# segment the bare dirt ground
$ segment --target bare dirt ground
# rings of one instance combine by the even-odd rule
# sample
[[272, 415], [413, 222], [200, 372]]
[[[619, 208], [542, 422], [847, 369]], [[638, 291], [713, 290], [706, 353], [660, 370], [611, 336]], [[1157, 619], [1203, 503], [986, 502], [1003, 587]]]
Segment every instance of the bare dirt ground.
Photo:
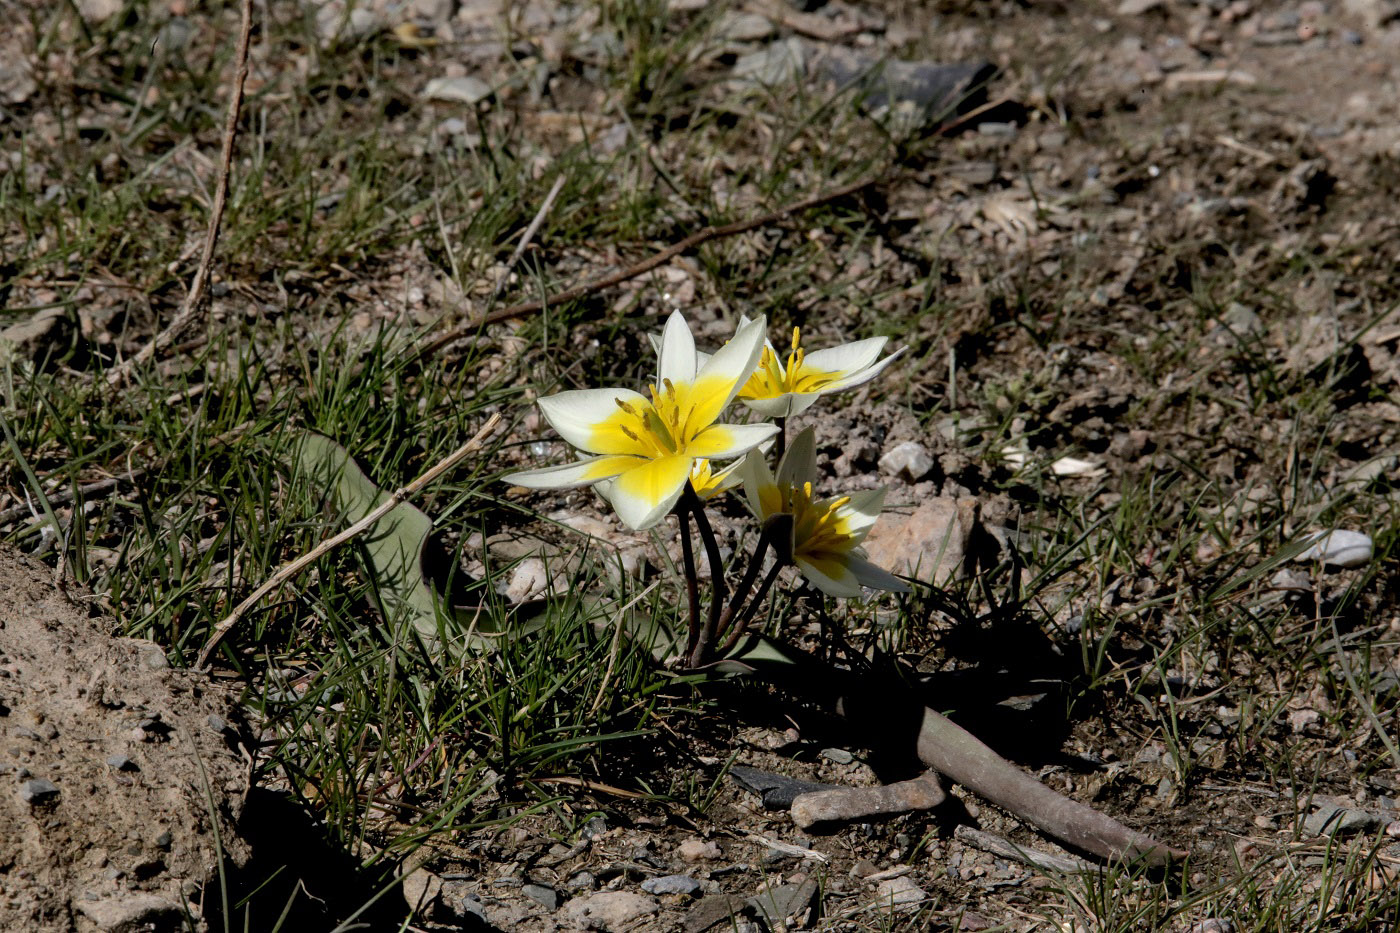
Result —
[[[1400, 446], [1400, 216], [1400, 10], [1385, 2], [1127, 2], [753, 4], [747, 32], [694, 67], [707, 80], [786, 40], [937, 63], [994, 62], [986, 108], [912, 153], [846, 206], [866, 219], [860, 232], [800, 228], [816, 258], [772, 291], [815, 346], [888, 324], [912, 350], [904, 371], [816, 423], [824, 468], [835, 479], [889, 483], [896, 516], [935, 498], [975, 501], [990, 570], [1057, 520], [1088, 516], [1122, 528], [1111, 556], [1042, 589], [1037, 602], [1000, 615], [970, 576], [920, 604], [898, 652], [940, 707], [1051, 786], [1193, 853], [1186, 869], [1140, 897], [1123, 874], [1067, 881], [976, 846], [957, 827], [974, 825], [1026, 847], [1068, 855], [1018, 821], [957, 789], [938, 811], [808, 835], [723, 772], [731, 763], [834, 785], [909, 778], [910, 762], [873, 758], [849, 730], [756, 687], [724, 686], [713, 699], [742, 716], [678, 718], [683, 727], [611, 745], [590, 773], [548, 788], [550, 803], [502, 825], [436, 839], [415, 857], [404, 890], [418, 929], [603, 930], [809, 929], [1088, 930], [1394, 929], [1400, 782], [1385, 741], [1396, 734], [1400, 594], [1395, 583], [1395, 479]], [[0, 564], [2, 764], [57, 785], [57, 798], [7, 798], [0, 815], [3, 908], [41, 929], [137, 929], [111, 917], [119, 898], [151, 897], [138, 921], [180, 927], [183, 907], [215, 866], [209, 800], [188, 765], [200, 760], [227, 855], [247, 857], [235, 827], [244, 764], [214, 721], [235, 722], [224, 694], [204, 680], [149, 665], [150, 649], [108, 635], [46, 588], [52, 567]], [[647, 318], [678, 304], [716, 341], [745, 289], [725, 273], [764, 265], [782, 240], [739, 240], [717, 269], [687, 258], [596, 298], [566, 347], [588, 373], [628, 371], [646, 355]], [[602, 108], [570, 6], [532, 3], [515, 25], [557, 75], [547, 106], [521, 92], [513, 113], [541, 166], [577, 136], [628, 130]], [[442, 258], [417, 242], [314, 275], [341, 293], [351, 328], [456, 313]], [[591, 493], [530, 500], [553, 524], [496, 514], [498, 540], [467, 542], [468, 570], [525, 556], [542, 540], [569, 551], [568, 524], [615, 543], [644, 567], [664, 564], [653, 542], [624, 534]], [[1242, 580], [1241, 569], [1272, 557], [1284, 539], [1322, 527], [1362, 528], [1375, 540], [1375, 563], [1356, 569], [1287, 564], [1294, 576]], [[475, 75], [511, 74], [522, 56], [482, 41], [497, 10], [468, 3], [418, 4], [428, 25], [452, 22]], [[441, 70], [429, 54], [400, 63], [401, 98], [371, 106], [404, 111], [398, 130], [430, 146], [480, 127], [442, 128], [444, 111], [412, 100]], [[102, 298], [85, 311], [72, 339], [98, 358], [155, 330], [151, 306], [102, 310]], [[623, 263], [611, 243], [538, 246], [544, 264], [568, 280]], [[237, 256], [215, 307], [225, 321], [302, 284], [240, 276]], [[560, 348], [521, 347], [510, 325], [485, 334], [522, 373], [558, 375]], [[321, 878], [304, 929], [331, 928], [365, 893]], [[1069, 453], [1092, 465], [1080, 475], [1031, 479], [1004, 455], [1011, 445], [1042, 464]], [[34, 127], [59, 119], [22, 103], [31, 75], [12, 61], [0, 75], [0, 93]], [[931, 458], [914, 476], [880, 468], [881, 456], [911, 440]], [[827, 645], [822, 613], [800, 603], [789, 622], [807, 648]], [[3, 294], [13, 308], [39, 307], [58, 282], [19, 281]], [[648, 150], [663, 165], [685, 130], [657, 119]], [[1325, 832], [1330, 817], [1376, 843], [1343, 853]], [[543, 428], [527, 419], [511, 456], [525, 463]], [[519, 574], [502, 585], [513, 600], [537, 595], [536, 581]], [[31, 59], [37, 36], [15, 36], [0, 47]], [[1285, 887], [1313, 912], [1304, 917], [1277, 906]], [[505, 809], [527, 797], [517, 789], [477, 801]], [[384, 4], [369, 4], [383, 30], [403, 21]], [[227, 29], [231, 10], [187, 21]], [[1329, 894], [1335, 862], [1358, 867]], [[1358, 670], [1375, 702], [1353, 703]], [[679, 22], [700, 8], [674, 3]], [[619, 329], [615, 309], [639, 318]]]

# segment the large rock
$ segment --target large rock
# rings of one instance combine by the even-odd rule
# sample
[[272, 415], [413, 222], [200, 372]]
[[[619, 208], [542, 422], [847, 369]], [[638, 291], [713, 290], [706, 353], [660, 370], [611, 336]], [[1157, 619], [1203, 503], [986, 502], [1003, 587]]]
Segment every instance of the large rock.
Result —
[[197, 917], [219, 857], [239, 866], [249, 854], [234, 829], [245, 793], [246, 764], [235, 750], [229, 724], [241, 718], [229, 692], [201, 676], [170, 669], [163, 650], [151, 641], [111, 637], [112, 620], [90, 618], [60, 594], [47, 567], [0, 546], [0, 867], [0, 929], [44, 933], [185, 930], [187, 909]]
[[869, 559], [877, 565], [897, 575], [907, 575], [937, 585], [965, 576], [971, 561], [971, 547], [979, 519], [979, 501], [971, 497], [956, 498], [939, 496], [924, 500], [913, 512], [906, 515], [893, 512], [883, 512], [863, 543]]

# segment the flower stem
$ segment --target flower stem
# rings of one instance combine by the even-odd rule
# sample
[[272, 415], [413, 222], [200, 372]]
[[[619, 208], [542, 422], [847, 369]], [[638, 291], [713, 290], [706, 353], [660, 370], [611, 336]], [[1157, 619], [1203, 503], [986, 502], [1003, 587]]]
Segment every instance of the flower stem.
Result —
[[775, 422], [779, 430], [775, 439], [772, 452], [774, 457], [774, 462], [780, 464], [785, 453], [786, 449], [786, 417], [776, 417]]
[[694, 653], [701, 634], [701, 627], [698, 581], [694, 557], [690, 526], [690, 512], [686, 509], [679, 509], [677, 513], [680, 527], [683, 567], [687, 591], [689, 618], [688, 638], [685, 656], [689, 658]]
[[[728, 636], [718, 652], [722, 655], [733, 648], [745, 631], [757, 609], [764, 601], [768, 593], [785, 564], [781, 561], [775, 561], [762, 582], [757, 592], [750, 601], [742, 614], [728, 632]], [[762, 561], [755, 561], [755, 567]]]
[[690, 654], [692, 666], [696, 666], [695, 661], [704, 657], [713, 643], [720, 616], [728, 594], [723, 564], [715, 534], [706, 514], [703, 503], [688, 484], [678, 506], [694, 517], [697, 530], [705, 548], [710, 570], [712, 586], [712, 595], [707, 618], [699, 637]]

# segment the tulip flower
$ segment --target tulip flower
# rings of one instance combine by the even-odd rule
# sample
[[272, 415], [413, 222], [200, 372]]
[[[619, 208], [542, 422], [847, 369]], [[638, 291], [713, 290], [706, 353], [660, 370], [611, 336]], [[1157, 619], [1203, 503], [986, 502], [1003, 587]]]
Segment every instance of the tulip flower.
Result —
[[775, 477], [762, 456], [750, 455], [743, 462], [745, 492], [753, 513], [766, 524], [777, 515], [791, 516], [791, 538], [787, 555], [806, 579], [827, 595], [838, 597], [858, 597], [862, 586], [896, 592], [907, 592], [907, 587], [893, 575], [869, 562], [859, 545], [879, 516], [885, 492], [884, 488], [833, 498], [816, 499], [812, 483], [816, 479], [815, 444], [811, 427], [799, 432], [784, 456]]
[[572, 488], [597, 484], [627, 526], [640, 530], [653, 526], [672, 510], [691, 478], [697, 460], [725, 460], [743, 455], [774, 435], [778, 428], [770, 424], [720, 424], [718, 419], [753, 372], [763, 349], [765, 323], [762, 318], [742, 326], [731, 340], [701, 364], [687, 323], [678, 311], [669, 317], [662, 336], [657, 381], [650, 386], [649, 397], [625, 388], [571, 390], [538, 400], [546, 420], [568, 443], [589, 456], [574, 462], [507, 475], [504, 480], [531, 488]]
[[[738, 393], [738, 400], [763, 417], [783, 418], [804, 412], [822, 395], [858, 386], [872, 380], [905, 351], [904, 347], [877, 363], [879, 354], [889, 340], [885, 337], [876, 337], [808, 353], [800, 345], [800, 328], [793, 329], [791, 350], [784, 363], [771, 343], [767, 340], [756, 369]], [[649, 335], [653, 347], [660, 354], [661, 337]], [[709, 356], [700, 351], [697, 355], [697, 365], [703, 365]], [[741, 316], [739, 326], [744, 327], [750, 322], [746, 316]]]
[[770, 342], [766, 344], [756, 369], [738, 393], [739, 401], [764, 417], [785, 418], [806, 410], [822, 395], [858, 386], [873, 379], [904, 352], [904, 348], [877, 362], [880, 353], [888, 341], [886, 337], [871, 338], [807, 353], [800, 343], [800, 329], [794, 326], [790, 351], [784, 362]]

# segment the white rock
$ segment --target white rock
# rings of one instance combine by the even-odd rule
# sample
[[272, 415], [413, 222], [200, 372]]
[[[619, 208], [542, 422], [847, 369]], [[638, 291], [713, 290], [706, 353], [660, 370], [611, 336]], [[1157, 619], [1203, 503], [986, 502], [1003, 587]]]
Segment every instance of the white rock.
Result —
[[532, 557], [522, 560], [514, 569], [504, 595], [512, 603], [519, 603], [542, 594], [549, 586], [549, 576], [544, 562], [540, 558]]
[[579, 930], [598, 930], [614, 933], [633, 928], [638, 919], [658, 912], [660, 904], [653, 898], [627, 891], [604, 891], [571, 899], [563, 909], [566, 921]]
[[422, 94], [425, 98], [431, 100], [475, 104], [491, 96], [492, 92], [490, 85], [480, 79], [469, 76], [435, 78], [429, 81]]
[[907, 441], [894, 446], [879, 459], [879, 469], [888, 474], [902, 477], [911, 482], [916, 482], [929, 472], [934, 467], [934, 461], [928, 450], [919, 443], [912, 441]]
[[1122, 0], [1117, 9], [1118, 14], [1122, 16], [1131, 16], [1143, 14], [1163, 5], [1164, 0]]
[[776, 31], [772, 22], [760, 14], [750, 13], [730, 12], [722, 17], [717, 28], [718, 35], [724, 39], [732, 41], [758, 41], [769, 37]]
[[919, 903], [926, 899], [927, 894], [910, 879], [906, 875], [881, 881], [877, 889], [877, 897], [880, 904], [885, 905], [899, 905]]
[[1352, 568], [1361, 566], [1369, 562], [1373, 555], [1373, 542], [1370, 536], [1359, 532], [1344, 530], [1335, 530], [1314, 536], [1312, 545], [1294, 559], [1300, 562], [1312, 562], [1319, 561], [1328, 565], [1344, 568]]

